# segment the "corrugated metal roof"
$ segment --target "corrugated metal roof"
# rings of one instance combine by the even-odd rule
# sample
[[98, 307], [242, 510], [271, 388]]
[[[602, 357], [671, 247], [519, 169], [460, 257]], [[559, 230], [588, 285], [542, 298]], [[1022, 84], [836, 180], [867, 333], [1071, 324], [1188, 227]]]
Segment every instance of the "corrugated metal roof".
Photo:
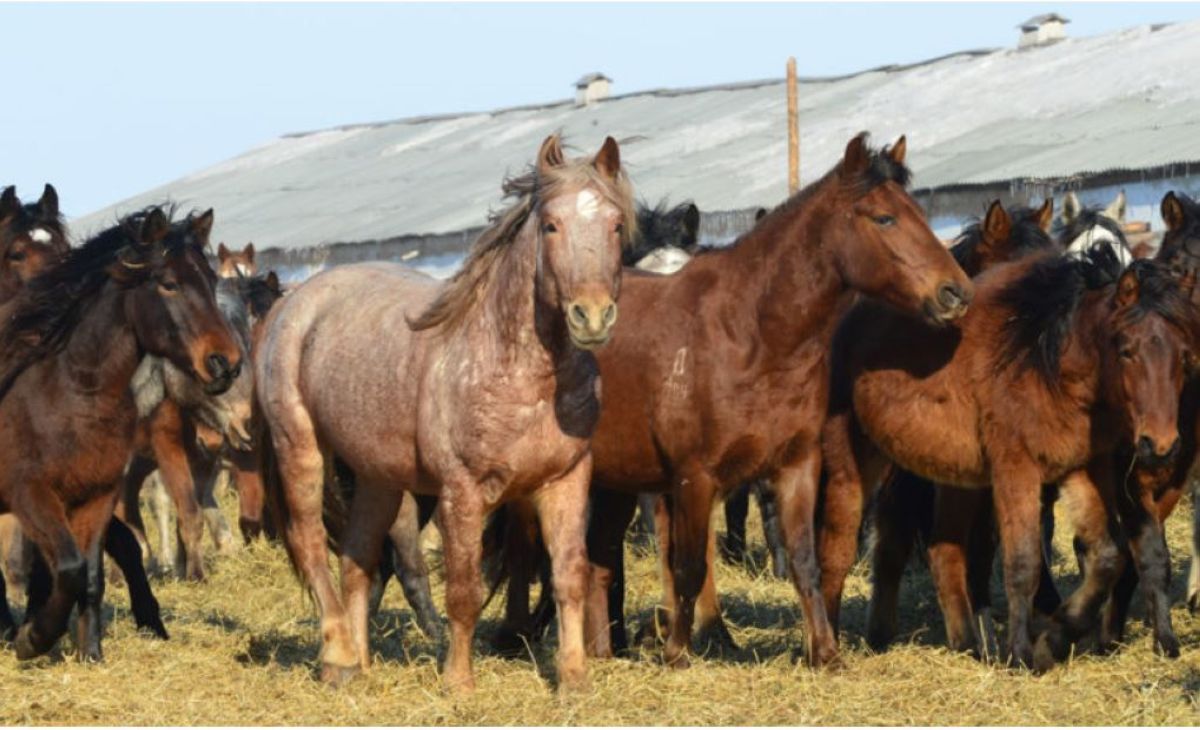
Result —
[[[530, 162], [544, 136], [560, 129], [579, 151], [593, 152], [609, 133], [622, 142], [622, 157], [642, 198], [693, 199], [704, 210], [735, 210], [776, 203], [786, 195], [786, 101], [783, 81], [771, 80], [699, 89], [650, 91], [613, 97], [583, 109], [569, 101], [539, 106], [360, 125], [289, 136], [72, 222], [78, 235], [108, 223], [119, 213], [170, 197], [185, 206], [217, 208], [217, 240], [296, 250], [329, 243], [384, 239], [402, 235], [453, 232], [479, 225], [499, 202], [500, 177]], [[806, 79], [800, 84], [801, 182], [814, 180], [837, 161], [848, 138], [866, 128], [882, 143], [906, 132], [916, 188], [1078, 176], [1123, 169], [1135, 170], [1200, 159], [1200, 22], [1129, 30], [1018, 52], [1014, 49], [957, 54], [914, 65], [888, 67], [834, 79]]]

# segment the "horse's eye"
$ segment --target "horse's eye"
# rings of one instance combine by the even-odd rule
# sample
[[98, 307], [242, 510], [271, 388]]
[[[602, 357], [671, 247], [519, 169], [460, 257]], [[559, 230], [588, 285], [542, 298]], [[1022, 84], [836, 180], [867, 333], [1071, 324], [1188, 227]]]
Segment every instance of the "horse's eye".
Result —
[[558, 228], [552, 223], [545, 223], [542, 228], [542, 233], [546, 234], [558, 233]]
[[623, 235], [625, 228], [623, 223], [618, 223], [615, 228], [615, 233], [618, 235]]
[[1133, 360], [1135, 356], [1135, 350], [1132, 348], [1126, 347], [1119, 350], [1119, 355], [1122, 359], [1129, 360]]
[[20, 262], [26, 260], [26, 255], [24, 251], [13, 251], [8, 254], [7, 258], [11, 261], [16, 262]]
[[873, 216], [873, 221], [878, 225], [882, 227], [888, 227], [894, 225], [896, 221], [895, 217], [890, 215]]
[[178, 292], [179, 288], [177, 282], [164, 280], [159, 282], [159, 287], [162, 292], [169, 295]]

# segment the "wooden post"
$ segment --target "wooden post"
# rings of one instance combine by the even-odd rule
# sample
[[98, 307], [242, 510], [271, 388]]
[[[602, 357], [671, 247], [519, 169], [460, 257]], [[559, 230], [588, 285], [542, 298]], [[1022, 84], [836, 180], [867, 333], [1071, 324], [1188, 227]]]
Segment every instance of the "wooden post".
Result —
[[787, 103], [788, 125], [788, 187], [789, 195], [795, 194], [799, 188], [799, 138], [798, 115], [798, 87], [796, 69], [796, 61], [794, 57], [789, 57], [787, 64]]

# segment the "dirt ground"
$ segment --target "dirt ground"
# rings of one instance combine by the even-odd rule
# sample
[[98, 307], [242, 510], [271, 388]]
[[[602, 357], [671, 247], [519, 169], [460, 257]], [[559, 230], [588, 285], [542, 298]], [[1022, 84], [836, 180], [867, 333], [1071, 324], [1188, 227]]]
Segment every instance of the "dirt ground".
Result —
[[[0, 653], [0, 722], [7, 724], [361, 724], [640, 725], [677, 724], [1085, 724], [1188, 725], [1200, 723], [1200, 621], [1183, 607], [1191, 507], [1185, 502], [1169, 522], [1175, 626], [1183, 644], [1183, 657], [1173, 662], [1153, 655], [1137, 598], [1128, 646], [1112, 657], [1082, 654], [1042, 678], [989, 665], [944, 650], [940, 616], [925, 566], [913, 564], [902, 589], [901, 641], [888, 652], [874, 656], [863, 643], [869, 587], [866, 565], [861, 562], [850, 580], [843, 612], [844, 669], [815, 673], [793, 659], [801, 638], [797, 605], [791, 585], [739, 566], [720, 565], [717, 583], [739, 650], [699, 659], [686, 671], [665, 670], [650, 652], [635, 658], [591, 662], [591, 691], [562, 699], [552, 690], [553, 637], [521, 661], [490, 656], [487, 641], [498, 625], [499, 600], [487, 609], [477, 635], [477, 691], [469, 697], [448, 696], [440, 689], [438, 662], [444, 648], [422, 637], [397, 585], [390, 586], [371, 641], [375, 657], [372, 672], [338, 691], [314, 681], [318, 634], [314, 609], [300, 589], [279, 546], [262, 543], [209, 559], [210, 579], [201, 585], [165, 580], [155, 584], [172, 638], [164, 643], [135, 632], [124, 587], [109, 584], [104, 664], [83, 666], [72, 660], [66, 639], [55, 656], [19, 664], [7, 646]], [[659, 597], [656, 557], [627, 547], [629, 563], [628, 613], [632, 624], [646, 621]], [[1066, 531], [1059, 529], [1055, 572], [1065, 590], [1077, 579]], [[765, 554], [756, 514], [747, 530], [760, 560]], [[431, 565], [440, 564], [435, 531], [427, 537]], [[434, 595], [441, 606], [443, 586], [435, 577]], [[998, 575], [992, 587], [1003, 606]]]

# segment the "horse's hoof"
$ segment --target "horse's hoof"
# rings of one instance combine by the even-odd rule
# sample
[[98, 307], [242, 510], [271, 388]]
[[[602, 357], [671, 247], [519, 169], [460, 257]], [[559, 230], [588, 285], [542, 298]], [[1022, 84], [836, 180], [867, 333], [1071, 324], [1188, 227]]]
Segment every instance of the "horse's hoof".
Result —
[[1027, 643], [1024, 646], [1011, 648], [1008, 655], [1007, 665], [1010, 669], [1017, 670], [1027, 670], [1033, 668], [1035, 665], [1033, 658], [1033, 650]]
[[156, 618], [146, 620], [137, 622], [137, 628], [143, 632], [149, 631], [155, 638], [162, 640], [169, 640], [169, 635], [161, 619]]
[[719, 620], [700, 631], [698, 644], [703, 647], [702, 653], [707, 654], [714, 651], [718, 654], [732, 653], [738, 651], [739, 647], [723, 620]]
[[873, 627], [868, 629], [866, 639], [868, 646], [873, 653], [883, 653], [889, 648], [894, 633], [889, 629]]
[[93, 647], [86, 650], [77, 651], [76, 655], [76, 659], [79, 663], [90, 664], [98, 664], [104, 662], [103, 653], [99, 647]]
[[585, 668], [570, 670], [559, 669], [559, 678], [558, 691], [560, 695], [574, 695], [587, 693], [590, 689], [590, 683], [587, 672]]
[[686, 650], [674, 650], [668, 645], [663, 654], [663, 661], [664, 665], [673, 670], [685, 670], [691, 668], [691, 660]]
[[1180, 641], [1172, 634], [1166, 634], [1155, 639], [1155, 652], [1161, 656], [1171, 659], [1177, 659], [1180, 655]]
[[459, 677], [454, 677], [447, 675], [444, 680], [444, 688], [447, 693], [453, 695], [468, 695], [474, 692], [475, 688], [475, 682], [473, 676], [469, 674]]
[[32, 624], [25, 624], [19, 628], [13, 641], [15, 653], [19, 660], [28, 660], [44, 654], [46, 650], [38, 648], [32, 636]]
[[335, 688], [340, 688], [349, 682], [361, 673], [361, 667], [357, 664], [349, 666], [341, 666], [325, 663], [323, 663], [321, 668], [320, 677], [321, 681]]
[[528, 652], [528, 642], [519, 631], [502, 625], [493, 638], [491, 643], [494, 651], [502, 657], [511, 659], [527, 656]]
[[1033, 663], [1032, 667], [1035, 674], [1042, 674], [1052, 669], [1059, 660], [1057, 653], [1048, 632], [1044, 632], [1038, 639], [1035, 645], [1033, 655]]

